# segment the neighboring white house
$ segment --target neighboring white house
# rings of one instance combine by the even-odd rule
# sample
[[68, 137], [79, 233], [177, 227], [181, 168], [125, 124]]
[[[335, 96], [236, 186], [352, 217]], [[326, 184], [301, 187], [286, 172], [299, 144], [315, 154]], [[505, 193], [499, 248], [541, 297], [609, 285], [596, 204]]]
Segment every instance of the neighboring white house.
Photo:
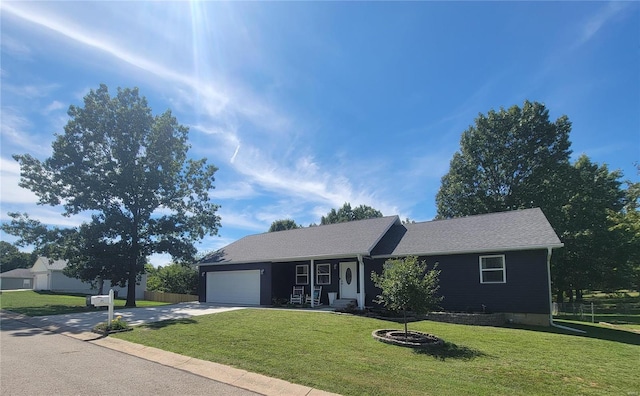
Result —
[[18, 268], [8, 271], [4, 272], [0, 274], [0, 290], [8, 290], [29, 289], [33, 289], [33, 275], [29, 268]]
[[[45, 257], [38, 257], [31, 269], [34, 278], [33, 287], [34, 290], [46, 290], [90, 294], [95, 294], [99, 291], [96, 288], [92, 288], [90, 284], [77, 279], [66, 276], [63, 272], [68, 263], [64, 260], [51, 260]], [[112, 287], [109, 280], [104, 280], [104, 285], [103, 292], [106, 293], [111, 288], [117, 293], [119, 297], [126, 297], [127, 293], [127, 287], [123, 288], [116, 286]], [[146, 286], [147, 277], [145, 273], [142, 277], [139, 285], [136, 285], [136, 299], [143, 299]]]

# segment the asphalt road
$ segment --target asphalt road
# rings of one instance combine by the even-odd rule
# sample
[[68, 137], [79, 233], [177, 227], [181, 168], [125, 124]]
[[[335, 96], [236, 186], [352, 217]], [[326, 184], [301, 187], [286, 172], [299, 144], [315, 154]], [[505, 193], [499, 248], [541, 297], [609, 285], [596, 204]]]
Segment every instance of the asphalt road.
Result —
[[16, 395], [92, 395], [230, 395], [258, 395], [252, 392], [215, 381], [197, 375], [149, 361], [73, 338], [43, 330], [12, 319], [4, 319], [0, 324], [0, 392], [3, 396]]

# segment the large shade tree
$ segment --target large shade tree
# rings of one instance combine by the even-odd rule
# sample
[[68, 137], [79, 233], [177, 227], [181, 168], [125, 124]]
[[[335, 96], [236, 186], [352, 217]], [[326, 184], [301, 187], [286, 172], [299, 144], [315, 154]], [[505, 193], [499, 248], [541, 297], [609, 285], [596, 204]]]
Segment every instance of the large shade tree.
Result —
[[480, 113], [473, 125], [463, 132], [460, 142], [460, 150], [454, 154], [449, 171], [441, 180], [441, 186], [436, 196], [438, 218], [446, 218], [534, 207], [541, 207], [547, 215], [553, 217], [564, 197], [557, 195], [557, 185], [568, 172], [570, 149], [569, 134], [572, 126], [565, 115], [552, 122], [545, 106], [541, 103], [525, 101], [523, 107], [513, 106], [509, 109], [491, 110], [485, 115]]
[[345, 203], [342, 207], [337, 210], [334, 207], [326, 216], [322, 216], [321, 221], [321, 225], [353, 221], [366, 219], [383, 217], [383, 213], [378, 210], [366, 205], [360, 205], [355, 208], [352, 208], [350, 203]]
[[[155, 253], [168, 253], [177, 261], [191, 260], [196, 253], [195, 242], [208, 234], [216, 235], [221, 220], [216, 214], [218, 206], [209, 200], [209, 191], [213, 189], [214, 175], [217, 169], [202, 159], [196, 160], [188, 158], [188, 128], [179, 124], [170, 111], [154, 116], [145, 98], [140, 96], [137, 88], [118, 89], [116, 96], [111, 96], [106, 86], [102, 85], [96, 90], [92, 90], [84, 97], [84, 106], [70, 106], [68, 113], [70, 119], [64, 128], [64, 133], [56, 136], [51, 157], [41, 161], [28, 154], [13, 156], [21, 165], [21, 186], [34, 192], [39, 197], [39, 204], [63, 205], [65, 216], [91, 213], [91, 221], [69, 232], [44, 227], [23, 216], [15, 214], [12, 224], [4, 226], [5, 231], [23, 235], [24, 240], [37, 241], [43, 250], [47, 245], [50, 254], [69, 261], [72, 274], [84, 280], [95, 280], [97, 276], [106, 277], [120, 284], [128, 284], [127, 306], [135, 306], [135, 284], [138, 276], [143, 272], [147, 257]], [[60, 246], [52, 250], [52, 243]], [[38, 232], [46, 237], [37, 237]]]

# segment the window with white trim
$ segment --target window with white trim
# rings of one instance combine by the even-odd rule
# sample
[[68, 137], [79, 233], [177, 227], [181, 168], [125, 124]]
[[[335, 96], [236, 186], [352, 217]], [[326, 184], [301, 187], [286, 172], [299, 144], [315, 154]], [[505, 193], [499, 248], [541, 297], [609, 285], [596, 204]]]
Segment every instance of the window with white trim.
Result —
[[309, 266], [307, 265], [296, 265], [296, 284], [299, 285], [304, 285], [309, 284]]
[[316, 284], [319, 285], [330, 285], [331, 283], [331, 264], [317, 264], [316, 269]]
[[479, 260], [480, 270], [480, 281], [482, 284], [499, 283], [506, 283], [506, 276], [505, 255], [491, 255], [489, 256], [480, 256]]

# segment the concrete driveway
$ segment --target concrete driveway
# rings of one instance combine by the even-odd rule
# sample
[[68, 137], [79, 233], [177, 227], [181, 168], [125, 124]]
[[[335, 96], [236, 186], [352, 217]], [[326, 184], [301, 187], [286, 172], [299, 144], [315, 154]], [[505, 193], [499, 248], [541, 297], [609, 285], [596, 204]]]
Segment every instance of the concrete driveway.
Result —
[[[189, 302], [176, 304], [153, 307], [118, 309], [114, 311], [114, 317], [121, 316], [129, 325], [135, 325], [172, 319], [180, 319], [203, 315], [235, 310], [244, 309], [244, 307], [230, 306], [223, 306], [209, 303]], [[38, 317], [38, 321], [44, 326], [49, 325], [60, 326], [65, 327], [67, 331], [79, 332], [90, 331], [96, 324], [107, 321], [108, 314], [106, 309], [102, 309], [92, 312], [88, 312], [46, 316]]]

